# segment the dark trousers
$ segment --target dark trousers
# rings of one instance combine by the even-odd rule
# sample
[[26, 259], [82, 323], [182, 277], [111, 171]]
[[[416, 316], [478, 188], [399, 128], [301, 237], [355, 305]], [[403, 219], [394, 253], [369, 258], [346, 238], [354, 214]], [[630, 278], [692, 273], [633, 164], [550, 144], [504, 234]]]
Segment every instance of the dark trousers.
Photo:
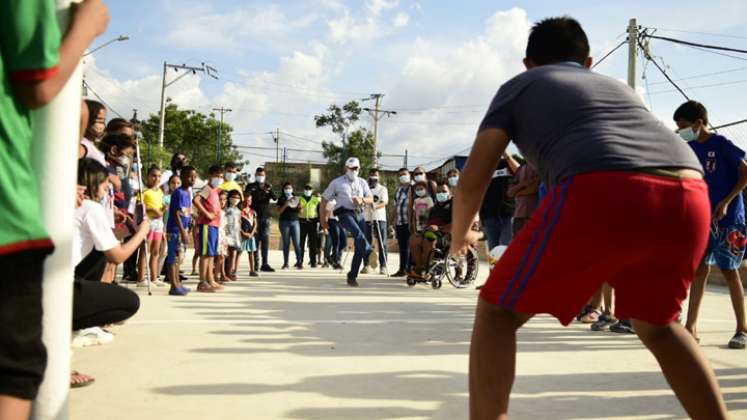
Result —
[[355, 242], [355, 249], [350, 271], [348, 272], [347, 277], [350, 280], [357, 279], [362, 262], [368, 258], [372, 249], [365, 236], [366, 224], [361, 214], [353, 212], [345, 212], [338, 215], [340, 223], [346, 231], [350, 233]]
[[402, 225], [396, 225], [396, 236], [398, 244], [400, 257], [399, 264], [399, 271], [402, 272], [409, 270], [409, 243], [410, 233], [409, 224]]
[[345, 232], [338, 220], [330, 219], [329, 222], [329, 236], [331, 247], [331, 254], [333, 263], [340, 264], [342, 260], [342, 256], [347, 245], [347, 237]]
[[103, 252], [93, 249], [83, 260], [79, 262], [74, 271], [74, 277], [77, 279], [81, 279], [96, 282], [100, 282], [104, 273], [107, 261]]
[[[123, 278], [128, 278], [133, 281], [138, 280], [138, 259], [140, 251], [140, 246], [135, 251], [123, 264]], [[124, 240], [125, 242], [130, 240], [132, 237], [130, 236]]]
[[[271, 218], [262, 218], [264, 219], [259, 219], [256, 236], [257, 247], [259, 252], [254, 252], [255, 263], [255, 267], [269, 266], [268, 254], [269, 250], [269, 239], [271, 228]], [[261, 255], [261, 260], [262, 264], [260, 264], [260, 253]]]
[[307, 238], [308, 238], [309, 258], [309, 263], [312, 265], [316, 265], [318, 260], [319, 250], [318, 220], [314, 219], [310, 220], [300, 220], [300, 238], [301, 260], [303, 260], [305, 254]]
[[73, 330], [106, 325], [122, 321], [128, 319], [138, 311], [140, 303], [138, 295], [132, 291], [118, 285], [80, 279], [76, 279], [74, 283], [73, 298]]

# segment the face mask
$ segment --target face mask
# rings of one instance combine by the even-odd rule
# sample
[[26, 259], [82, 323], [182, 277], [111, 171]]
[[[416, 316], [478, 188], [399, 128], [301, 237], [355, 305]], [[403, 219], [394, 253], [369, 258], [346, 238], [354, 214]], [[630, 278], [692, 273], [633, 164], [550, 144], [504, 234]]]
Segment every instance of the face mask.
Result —
[[418, 197], [424, 197], [426, 195], [426, 191], [423, 189], [417, 189], [415, 192]]
[[214, 177], [212, 178], [210, 183], [213, 188], [216, 188], [223, 184], [223, 179], [219, 177]]
[[693, 130], [692, 126], [685, 129], [679, 130], [678, 133], [683, 140], [688, 141], [692, 141], [697, 140], [698, 136], [699, 138], [700, 131], [699, 129], [697, 133]]
[[304, 190], [304, 194], [306, 197], [310, 197], [311, 196], [313, 191], [311, 190]]
[[225, 175], [225, 179], [230, 182], [234, 181], [235, 180], [237, 175], [236, 173], [228, 172]]
[[290, 198], [293, 194], [293, 190], [291, 189], [285, 189], [284, 192], [286, 196]]
[[399, 178], [400, 182], [403, 184], [409, 184], [410, 182], [410, 176], [408, 175], [401, 175]]
[[261, 184], [265, 182], [265, 176], [261, 175], [256, 175], [255, 178], [256, 182]]
[[347, 170], [346, 174], [347, 178], [351, 181], [355, 181], [357, 179], [359, 171], [357, 170]]
[[448, 183], [450, 187], [456, 187], [458, 184], [459, 177], [457, 176], [453, 176], [448, 178]]
[[369, 178], [369, 184], [370, 186], [374, 186], [378, 185], [379, 181], [379, 178], [375, 177], [371, 178]]
[[139, 168], [139, 165], [136, 163], [132, 165], [132, 171], [134, 172], [138, 172]]
[[107, 195], [103, 195], [99, 201], [99, 202], [102, 206], [106, 207], [108, 203], [108, 199]]
[[130, 163], [130, 159], [128, 156], [124, 155], [117, 158], [117, 162], [122, 166], [128, 166]]
[[436, 194], [436, 198], [439, 203], [443, 203], [449, 200], [449, 195], [448, 193], [440, 192]]
[[240, 199], [236, 198], [232, 198], [234, 199], [230, 199], [229, 201], [231, 205], [232, 206], [234, 207], [238, 205], [240, 201]]
[[426, 178], [424, 174], [418, 174], [417, 176], [416, 174], [414, 178], [415, 182], [422, 182], [426, 180]]

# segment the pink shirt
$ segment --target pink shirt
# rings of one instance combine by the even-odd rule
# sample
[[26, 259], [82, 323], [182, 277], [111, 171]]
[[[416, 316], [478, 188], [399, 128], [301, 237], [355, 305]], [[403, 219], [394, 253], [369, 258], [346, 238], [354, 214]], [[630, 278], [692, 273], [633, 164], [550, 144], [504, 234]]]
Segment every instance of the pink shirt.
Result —
[[202, 203], [206, 210], [218, 217], [212, 220], [206, 218], [205, 215], [201, 214], [200, 215], [197, 221], [198, 224], [207, 224], [215, 227], [220, 228], [221, 224], [221, 218], [220, 216], [221, 212], [219, 195], [221, 190], [218, 188], [213, 188], [208, 184], [200, 191], [199, 196], [203, 198]]

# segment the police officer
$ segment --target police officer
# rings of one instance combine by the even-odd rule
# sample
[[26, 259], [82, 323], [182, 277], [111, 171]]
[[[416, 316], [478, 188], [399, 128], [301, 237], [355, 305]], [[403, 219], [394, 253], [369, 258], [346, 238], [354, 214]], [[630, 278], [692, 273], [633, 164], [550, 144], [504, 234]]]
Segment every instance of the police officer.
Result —
[[[255, 252], [255, 267], [259, 267], [262, 272], [272, 272], [276, 271], [269, 265], [268, 253], [269, 247], [269, 240], [271, 228], [271, 214], [269, 206], [270, 202], [278, 199], [272, 190], [271, 184], [266, 181], [266, 173], [263, 167], [257, 167], [255, 174], [255, 182], [248, 184], [245, 190], [245, 195], [252, 195], [252, 207], [257, 214], [258, 226], [256, 237], [258, 250], [260, 252]], [[262, 263], [260, 267], [259, 259], [260, 254]]]
[[347, 275], [347, 284], [352, 287], [358, 287], [357, 278], [361, 264], [370, 255], [371, 247], [366, 238], [365, 232], [366, 226], [362, 213], [364, 206], [373, 204], [373, 197], [367, 182], [358, 176], [361, 164], [357, 158], [351, 157], [345, 163], [346, 170], [345, 174], [333, 180], [323, 194], [321, 208], [324, 213], [322, 217], [323, 228], [328, 230], [326, 214], [326, 203], [331, 200], [336, 200], [336, 206], [333, 213], [337, 216], [342, 227], [351, 234], [355, 241], [355, 251], [350, 272]]
[[319, 236], [318, 232], [319, 222], [319, 208], [321, 200], [319, 196], [313, 195], [313, 190], [312, 186], [307, 184], [304, 189], [303, 194], [300, 198], [299, 207], [301, 260], [302, 262], [306, 247], [306, 241], [308, 237], [309, 257], [309, 263], [312, 268], [317, 267], [317, 260], [319, 253]]

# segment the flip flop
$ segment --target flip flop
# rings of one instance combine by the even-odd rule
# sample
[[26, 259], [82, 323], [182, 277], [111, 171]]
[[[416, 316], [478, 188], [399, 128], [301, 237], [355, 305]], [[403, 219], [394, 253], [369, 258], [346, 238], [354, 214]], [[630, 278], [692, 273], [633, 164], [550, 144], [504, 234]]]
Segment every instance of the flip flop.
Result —
[[82, 374], [77, 371], [71, 371], [70, 388], [80, 388], [88, 386], [95, 382], [95, 378], [89, 376], [84, 374]]

